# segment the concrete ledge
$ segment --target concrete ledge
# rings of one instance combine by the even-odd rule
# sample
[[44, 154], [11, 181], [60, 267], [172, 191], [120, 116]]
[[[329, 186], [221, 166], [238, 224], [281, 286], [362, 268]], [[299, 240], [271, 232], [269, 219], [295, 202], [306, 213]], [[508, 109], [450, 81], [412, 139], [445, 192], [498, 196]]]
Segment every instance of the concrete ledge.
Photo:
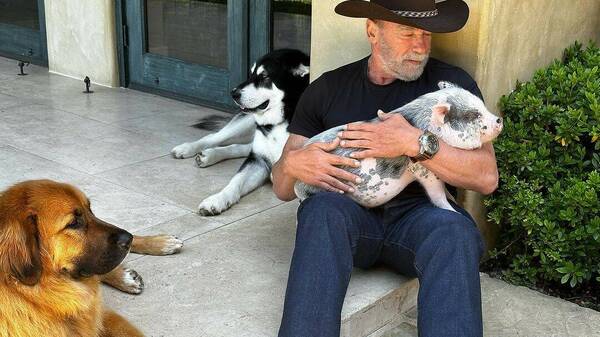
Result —
[[[373, 302], [354, 312], [345, 312], [342, 320], [341, 337], [350, 337], [369, 336], [378, 331], [385, 330], [386, 326], [393, 327], [398, 320], [404, 320], [404, 313], [416, 306], [418, 290], [418, 281], [415, 279], [405, 279], [407, 280], [396, 288], [392, 288], [388, 293], [378, 298], [372, 298]], [[358, 281], [366, 285], [371, 284], [374, 286], [381, 285], [384, 275], [374, 275], [370, 281]], [[348, 307], [352, 304], [352, 297], [347, 296], [345, 306]], [[353, 278], [357, 277], [358, 271], [354, 271]], [[387, 271], [386, 274], [391, 274]]]

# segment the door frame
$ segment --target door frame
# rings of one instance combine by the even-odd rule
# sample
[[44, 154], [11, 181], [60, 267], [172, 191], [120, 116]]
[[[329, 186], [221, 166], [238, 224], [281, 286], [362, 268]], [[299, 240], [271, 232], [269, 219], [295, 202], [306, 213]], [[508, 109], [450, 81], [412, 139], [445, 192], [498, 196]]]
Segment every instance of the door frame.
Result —
[[[228, 32], [227, 36], [228, 52], [228, 69], [223, 69], [207, 65], [196, 64], [156, 54], [147, 53], [147, 44], [144, 0], [115, 0], [116, 24], [117, 33], [120, 85], [126, 87], [158, 94], [223, 110], [230, 111], [234, 109], [233, 103], [229, 98], [229, 89], [246, 78], [248, 69], [248, 0], [227, 0], [227, 8]], [[150, 73], [167, 74], [183, 70], [187, 73], [192, 72], [198, 73], [205, 78], [203, 86], [196, 86], [194, 81], [180, 77], [168, 75], [162, 78], [166, 81], [164, 85], [153, 84]], [[128, 13], [133, 14], [132, 18], [128, 17]], [[181, 93], [171, 92], [178, 89]], [[132, 37], [136, 37], [137, 41], [132, 41]]]
[[[34, 64], [47, 67], [48, 65], [46, 27], [45, 16], [45, 11], [44, 0], [37, 0], [38, 8], [39, 32], [28, 28], [12, 25], [0, 23], [0, 46], [4, 46], [5, 49], [0, 50], [0, 56], [30, 62]], [[28, 49], [29, 53], [23, 53], [23, 49]], [[38, 53], [34, 52], [38, 48]]]

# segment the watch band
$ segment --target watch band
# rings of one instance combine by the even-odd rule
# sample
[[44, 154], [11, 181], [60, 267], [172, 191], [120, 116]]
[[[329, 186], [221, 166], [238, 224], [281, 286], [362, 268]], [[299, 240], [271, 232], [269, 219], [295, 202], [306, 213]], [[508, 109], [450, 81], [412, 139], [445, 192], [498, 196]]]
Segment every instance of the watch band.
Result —
[[431, 159], [432, 157], [432, 156], [425, 153], [421, 153], [414, 157], [410, 157], [411, 161], [414, 163], [425, 160]]

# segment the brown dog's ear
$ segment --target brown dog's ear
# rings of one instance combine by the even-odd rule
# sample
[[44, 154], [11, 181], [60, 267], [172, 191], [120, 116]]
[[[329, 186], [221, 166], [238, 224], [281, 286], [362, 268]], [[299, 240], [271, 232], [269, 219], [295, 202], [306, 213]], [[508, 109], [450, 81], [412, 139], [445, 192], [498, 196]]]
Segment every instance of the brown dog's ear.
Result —
[[0, 218], [4, 218], [0, 225], [0, 272], [11, 275], [25, 285], [32, 286], [39, 282], [42, 272], [42, 266], [40, 252], [39, 236], [37, 222], [37, 215], [30, 213], [25, 213], [20, 216], [12, 217], [6, 214]]

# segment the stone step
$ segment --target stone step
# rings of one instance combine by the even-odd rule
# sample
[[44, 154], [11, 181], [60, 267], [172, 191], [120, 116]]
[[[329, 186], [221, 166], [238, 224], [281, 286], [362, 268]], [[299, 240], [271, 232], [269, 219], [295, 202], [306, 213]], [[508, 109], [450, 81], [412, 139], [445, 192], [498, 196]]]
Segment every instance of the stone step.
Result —
[[418, 337], [417, 328], [412, 324], [405, 321], [403, 317], [397, 321], [385, 326], [379, 330], [372, 334], [367, 337]]
[[[295, 212], [298, 202], [290, 202], [187, 240], [183, 252], [177, 255], [162, 257], [147, 256], [128, 262], [131, 266], [143, 276], [146, 286], [144, 293], [138, 296], [129, 295], [104, 287], [105, 304], [125, 316], [148, 336], [190, 336], [231, 337], [250, 336], [255, 337], [276, 336], [281, 317], [288, 270], [293, 248], [295, 232]], [[384, 269], [377, 269], [368, 271], [354, 270], [342, 312], [342, 337], [368, 336], [378, 331], [382, 332], [388, 327], [395, 327], [402, 314], [414, 306], [416, 301], [417, 283]], [[162, 232], [158, 226], [151, 231]]]

